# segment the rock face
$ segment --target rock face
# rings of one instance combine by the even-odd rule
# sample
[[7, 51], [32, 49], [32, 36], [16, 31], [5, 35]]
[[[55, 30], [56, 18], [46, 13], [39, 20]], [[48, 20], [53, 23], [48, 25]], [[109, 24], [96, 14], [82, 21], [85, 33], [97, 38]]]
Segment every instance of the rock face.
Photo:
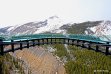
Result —
[[24, 49], [21, 51], [22, 50], [15, 51], [14, 53], [10, 53], [15, 55], [14, 56], [20, 59], [25, 62], [27, 66], [25, 67], [28, 67], [24, 69], [30, 69], [31, 73], [32, 74], [66, 74], [65, 69], [62, 63], [63, 62], [61, 62], [55, 57], [50, 53], [46, 51], [41, 47], [39, 47], [35, 46], [37, 47], [32, 47], [28, 49]]

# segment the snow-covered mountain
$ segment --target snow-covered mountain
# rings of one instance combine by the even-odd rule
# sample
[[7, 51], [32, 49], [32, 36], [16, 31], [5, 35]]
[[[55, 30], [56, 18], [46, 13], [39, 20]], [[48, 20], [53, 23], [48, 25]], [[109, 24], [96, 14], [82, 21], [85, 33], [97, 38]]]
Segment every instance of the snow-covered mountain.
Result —
[[49, 17], [48, 19], [41, 21], [31, 22], [21, 25], [11, 26], [3, 28], [0, 29], [0, 34], [15, 35], [30, 34], [35, 34], [48, 32], [55, 33], [59, 33], [64, 31], [59, 29], [59, 28], [64, 25], [64, 24], [60, 18], [56, 16], [51, 16], [53, 17]]
[[52, 17], [50, 17], [47, 22], [47, 25], [44, 26], [39, 28], [38, 29], [35, 33], [40, 33], [49, 32], [54, 33], [63, 31], [59, 29], [60, 27], [64, 25], [64, 24], [60, 18], [56, 16]]
[[3, 28], [0, 29], [0, 34], [3, 35], [8, 35], [8, 36], [12, 35], [10, 36], [15, 35], [33, 34], [44, 33], [61, 33], [66, 34], [67, 31], [67, 33], [80, 34], [84, 34], [84, 33], [98, 36], [103, 40], [108, 40], [106, 41], [110, 40], [111, 42], [111, 21], [90, 21], [79, 23], [64, 23], [62, 19], [61, 19], [57, 16], [51, 16], [53, 17], [49, 17], [49, 18], [42, 21], [30, 22], [25, 24], [13, 26], [10, 26]]
[[111, 42], [111, 21], [104, 21], [101, 23], [97, 26], [96, 26], [89, 28], [88, 29], [86, 32], [88, 34], [92, 34], [98, 36], [103, 40], [108, 41], [110, 40]]

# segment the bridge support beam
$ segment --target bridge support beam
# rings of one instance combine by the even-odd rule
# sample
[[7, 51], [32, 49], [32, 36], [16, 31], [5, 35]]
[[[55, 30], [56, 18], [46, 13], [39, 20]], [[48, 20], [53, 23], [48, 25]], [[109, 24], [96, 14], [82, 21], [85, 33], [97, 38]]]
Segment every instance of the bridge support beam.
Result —
[[26, 43], [27, 41], [27, 48], [29, 48], [29, 41], [27, 39]]
[[82, 45], [83, 49], [85, 46], [84, 45], [85, 41], [82, 41]]
[[51, 45], [52, 43], [52, 37], [51, 39]]
[[35, 40], [32, 40], [33, 44], [33, 48], [35, 45]]
[[38, 43], [38, 47], [40, 44], [40, 39], [37, 39]]
[[91, 47], [91, 42], [88, 42], [88, 48], [90, 51]]
[[[106, 46], [106, 53], [104, 54], [108, 55], [109, 53], [109, 48], [110, 47]], [[109, 42], [106, 43], [109, 44]]]
[[0, 45], [1, 55], [4, 55], [4, 52], [3, 41], [4, 40], [0, 39]]
[[48, 43], [48, 38], [46, 39], [47, 41], [47, 45]]
[[44, 39], [42, 39], [42, 43], [44, 46]]
[[68, 39], [68, 44], [69, 46], [70, 39]]
[[79, 40], [77, 40], [76, 45], [77, 46], [79, 46]]
[[63, 40], [59, 38], [59, 45], [62, 41]]
[[74, 45], [74, 39], [72, 39], [72, 45]]
[[[96, 45], [96, 50], [94, 51], [98, 52], [99, 51], [99, 47], [100, 46]], [[99, 44], [99, 43], [98, 42], [98, 44]]]
[[15, 41], [11, 40], [11, 48], [13, 53], [14, 51], [14, 43], [13, 42]]
[[63, 44], [65, 44], [66, 43], [66, 39], [64, 38], [63, 40]]
[[56, 45], [56, 39], [55, 37], [55, 42], [54, 42]]
[[22, 42], [20, 42], [20, 50], [22, 50], [23, 49], [22, 44]]

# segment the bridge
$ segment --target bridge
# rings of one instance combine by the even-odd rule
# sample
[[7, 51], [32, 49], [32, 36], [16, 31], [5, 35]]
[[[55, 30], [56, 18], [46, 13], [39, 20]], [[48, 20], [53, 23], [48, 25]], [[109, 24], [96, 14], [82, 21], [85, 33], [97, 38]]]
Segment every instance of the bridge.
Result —
[[7, 38], [0, 37], [0, 54], [3, 55], [6, 53], [11, 52], [13, 52], [17, 50], [22, 50], [23, 48], [27, 48], [32, 47], [37, 45], [40, 46], [38, 45], [51, 44], [62, 44], [75, 45], [83, 48], [87, 48], [89, 50], [95, 50], [93, 51], [104, 53], [106, 55], [111, 55], [111, 51], [109, 49], [111, 46], [111, 42], [101, 40], [99, 37], [90, 35], [78, 34], [65, 34], [67, 35], [59, 34], [31, 34], [33, 35], [28, 35], [14, 36]]

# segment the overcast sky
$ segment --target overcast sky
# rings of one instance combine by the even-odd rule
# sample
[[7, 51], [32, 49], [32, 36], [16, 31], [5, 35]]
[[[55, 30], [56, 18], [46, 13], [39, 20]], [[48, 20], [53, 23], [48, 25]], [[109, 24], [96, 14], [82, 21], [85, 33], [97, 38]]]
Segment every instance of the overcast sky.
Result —
[[58, 17], [65, 19], [63, 20], [67, 21], [71, 22], [69, 21], [77, 22], [86, 21], [103, 20], [111, 20], [111, 0], [0, 0], [0, 27], [2, 27], [10, 25], [15, 25], [24, 23], [34, 21], [41, 20], [49, 17], [55, 15], [60, 16]]

